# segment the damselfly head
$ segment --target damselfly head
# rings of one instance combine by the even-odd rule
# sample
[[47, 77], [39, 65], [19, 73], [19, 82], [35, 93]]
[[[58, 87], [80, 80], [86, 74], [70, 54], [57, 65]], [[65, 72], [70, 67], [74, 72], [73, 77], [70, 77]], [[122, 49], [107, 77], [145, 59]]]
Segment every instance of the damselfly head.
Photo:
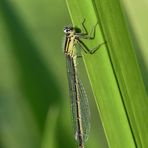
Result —
[[67, 35], [68, 34], [74, 31], [74, 28], [71, 26], [67, 27], [64, 27], [64, 31]]

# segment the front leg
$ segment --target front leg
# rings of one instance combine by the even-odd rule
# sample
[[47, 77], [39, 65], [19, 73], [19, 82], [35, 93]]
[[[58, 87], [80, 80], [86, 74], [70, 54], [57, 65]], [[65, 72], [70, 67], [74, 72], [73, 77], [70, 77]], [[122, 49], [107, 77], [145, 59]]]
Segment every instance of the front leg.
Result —
[[88, 32], [84, 24], [85, 22], [85, 18], [84, 21], [82, 23], [83, 28], [85, 32], [79, 33], [75, 33], [75, 34], [77, 38], [88, 39], [90, 40], [95, 38], [96, 27], [98, 23], [98, 22], [94, 25], [96, 26], [93, 26], [90, 33], [88, 35]]

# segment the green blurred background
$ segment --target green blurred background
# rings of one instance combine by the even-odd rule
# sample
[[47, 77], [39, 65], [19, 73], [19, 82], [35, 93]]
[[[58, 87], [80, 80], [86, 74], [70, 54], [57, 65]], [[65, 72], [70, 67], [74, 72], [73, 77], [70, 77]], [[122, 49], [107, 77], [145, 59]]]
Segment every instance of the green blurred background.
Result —
[[[0, 3], [0, 148], [76, 148], [76, 143], [73, 137], [70, 109], [66, 72], [65, 59], [63, 53], [63, 43], [64, 39], [63, 34], [63, 26], [71, 24], [71, 22], [65, 0], [1, 0]], [[91, 99], [91, 113], [94, 115], [90, 118], [92, 120], [90, 137], [87, 143], [87, 147], [91, 147], [95, 148], [99, 147], [108, 148], [107, 144], [100, 121], [97, 116], [94, 99]], [[134, 29], [137, 30], [138, 38], [133, 37], [133, 41], [139, 40], [136, 47], [144, 50], [137, 50], [141, 55], [145, 56], [147, 53], [146, 48], [148, 43], [144, 40], [147, 34], [144, 29], [145, 36], [140, 36], [138, 28], [134, 18], [129, 10], [132, 6], [125, 1], [123, 3], [127, 6], [126, 8], [128, 17], [131, 21], [128, 26], [132, 27], [131, 31], [135, 34]], [[141, 65], [141, 69], [146, 87], [147, 89], [147, 58], [138, 57]], [[92, 98], [92, 92], [90, 91], [88, 95]], [[87, 86], [86, 90], [90, 90], [90, 86]], [[135, 22], [133, 27], [131, 22]], [[140, 48], [141, 44], [144, 47]], [[137, 6], [139, 5], [137, 1]], [[145, 43], [140, 42], [145, 41]]]
[[[59, 147], [67, 143], [72, 143], [70, 131], [70, 115], [65, 111], [68, 106], [67, 99], [67, 83], [65, 70], [65, 64], [62, 45], [63, 39], [63, 25], [71, 23], [65, 1], [59, 0], [38, 0], [34, 1], [26, 0], [4, 0], [0, 2], [0, 147], [5, 148], [26, 148], [55, 147]], [[62, 123], [61, 116], [66, 117], [66, 120]], [[64, 136], [61, 136], [62, 132]], [[65, 115], [63, 116], [62, 111]], [[55, 139], [57, 140], [54, 144]]]

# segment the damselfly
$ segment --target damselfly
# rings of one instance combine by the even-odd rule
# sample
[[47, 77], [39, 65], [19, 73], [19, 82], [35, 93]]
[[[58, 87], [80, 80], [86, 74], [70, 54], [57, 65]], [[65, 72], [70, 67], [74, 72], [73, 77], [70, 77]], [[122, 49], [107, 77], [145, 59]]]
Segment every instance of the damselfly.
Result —
[[[79, 78], [78, 73], [77, 62], [77, 58], [81, 56], [82, 55], [78, 55], [77, 48], [76, 50], [75, 45], [78, 44], [81, 49], [86, 53], [92, 54], [103, 44], [100, 44], [96, 47], [92, 49], [87, 48], [87, 46], [80, 40], [81, 38], [86, 39], [94, 39], [95, 35], [95, 29], [97, 24], [94, 26], [89, 36], [86, 28], [84, 24], [85, 20], [84, 20], [82, 24], [83, 28], [85, 32], [84, 33], [78, 28], [70, 26], [71, 27], [66, 27], [65, 26], [64, 31], [66, 35], [64, 50], [64, 53], [66, 57], [67, 67], [67, 71], [69, 86], [69, 91], [71, 99], [71, 104], [73, 120], [74, 123], [75, 137], [79, 144], [79, 148], [84, 148], [84, 142], [87, 140], [90, 128], [90, 124], [89, 117], [90, 114], [88, 101], [86, 93], [82, 83], [80, 79]], [[93, 35], [91, 38], [91, 34], [93, 33]]]

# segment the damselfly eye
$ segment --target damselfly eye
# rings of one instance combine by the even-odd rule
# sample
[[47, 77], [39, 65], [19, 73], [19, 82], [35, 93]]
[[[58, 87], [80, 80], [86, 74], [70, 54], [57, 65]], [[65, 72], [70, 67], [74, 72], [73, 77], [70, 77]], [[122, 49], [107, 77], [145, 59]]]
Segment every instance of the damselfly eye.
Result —
[[65, 27], [64, 30], [65, 33], [69, 33], [73, 31], [73, 27]]

